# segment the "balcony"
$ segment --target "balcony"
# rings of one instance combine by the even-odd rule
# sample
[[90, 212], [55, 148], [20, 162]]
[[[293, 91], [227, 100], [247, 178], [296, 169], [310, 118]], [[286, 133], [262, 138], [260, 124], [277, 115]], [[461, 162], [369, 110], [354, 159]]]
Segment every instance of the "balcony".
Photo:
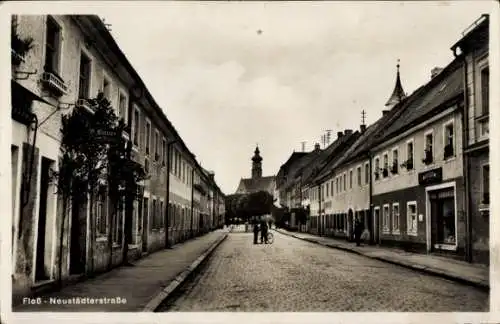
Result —
[[42, 75], [41, 81], [44, 86], [57, 96], [61, 96], [67, 94], [68, 90], [68, 87], [62, 79], [54, 73], [48, 72], [44, 72]]

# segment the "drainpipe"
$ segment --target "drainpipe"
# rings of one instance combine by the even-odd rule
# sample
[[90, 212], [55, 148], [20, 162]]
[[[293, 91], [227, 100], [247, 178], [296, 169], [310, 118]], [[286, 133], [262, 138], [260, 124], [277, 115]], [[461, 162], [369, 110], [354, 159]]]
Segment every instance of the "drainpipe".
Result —
[[[469, 163], [469, 154], [462, 148], [463, 156], [463, 163], [464, 185], [465, 192], [464, 199], [465, 207], [466, 233], [465, 242], [466, 240], [465, 255], [466, 261], [471, 263], [472, 261], [472, 213], [470, 201], [471, 197], [469, 171], [470, 166]], [[462, 133], [462, 146], [463, 148], [468, 146], [467, 135], [469, 131], [468, 118], [468, 109], [469, 105], [468, 98], [467, 75], [467, 64], [465, 55], [462, 54], [462, 58], [464, 69], [463, 81], [464, 83], [464, 100], [462, 116], [462, 121], [464, 129]], [[454, 56], [457, 57], [456, 48], [453, 52]]]

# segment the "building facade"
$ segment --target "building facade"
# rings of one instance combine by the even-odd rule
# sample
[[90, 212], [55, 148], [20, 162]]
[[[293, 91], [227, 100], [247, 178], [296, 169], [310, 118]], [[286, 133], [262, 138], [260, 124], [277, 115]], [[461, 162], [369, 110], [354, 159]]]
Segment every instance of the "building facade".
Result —
[[[192, 170], [202, 171], [200, 166], [130, 64], [99, 17], [86, 15], [42, 16], [30, 15], [26, 16], [14, 16], [12, 23], [12, 141], [11, 148], [12, 170], [11, 176], [13, 224], [12, 229], [13, 263], [12, 276], [14, 297], [30, 295], [64, 281], [68, 281], [108, 270], [122, 264], [124, 251], [130, 260], [182, 241], [193, 235], [194, 196]], [[127, 130], [122, 134], [129, 144], [131, 160], [142, 165], [148, 175], [142, 186], [143, 198], [133, 202], [127, 202], [122, 210], [115, 210], [108, 198], [106, 181], [99, 183], [98, 194], [91, 204], [64, 206], [51, 173], [60, 170], [62, 117], [78, 108], [93, 114], [88, 100], [96, 97], [101, 92], [109, 101], [115, 112], [127, 125]], [[224, 196], [213, 180], [207, 181], [207, 190], [217, 190], [219, 198]], [[132, 234], [124, 235], [125, 217], [131, 220]], [[30, 37], [32, 46], [25, 54], [22, 46]], [[177, 210], [168, 207], [167, 202], [178, 204]]]
[[399, 246], [416, 251], [463, 254], [465, 243], [465, 218], [463, 194], [464, 190], [462, 148], [462, 138], [456, 135], [462, 133], [463, 82], [461, 64], [455, 60], [418, 91], [414, 92], [403, 104], [403, 112], [385, 128], [378, 141], [371, 149], [372, 165], [375, 165], [372, 187], [373, 220], [378, 231], [375, 236], [377, 243]]
[[453, 53], [464, 65], [463, 73], [465, 82], [464, 93], [464, 99], [465, 105], [463, 119], [464, 135], [463, 139], [465, 190], [466, 194], [465, 201], [465, 209], [468, 216], [466, 229], [468, 240], [466, 254], [469, 261], [489, 264], [489, 221], [490, 213], [489, 208], [490, 194], [489, 176], [490, 172], [489, 159], [489, 15], [483, 15], [466, 30], [463, 37], [452, 48]]

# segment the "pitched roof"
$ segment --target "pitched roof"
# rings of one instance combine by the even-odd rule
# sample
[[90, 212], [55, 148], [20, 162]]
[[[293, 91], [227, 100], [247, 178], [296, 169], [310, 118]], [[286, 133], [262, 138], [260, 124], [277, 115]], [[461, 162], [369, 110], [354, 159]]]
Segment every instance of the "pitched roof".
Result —
[[446, 103], [451, 103], [454, 99], [461, 95], [463, 91], [463, 66], [459, 59], [455, 59], [436, 76], [417, 91], [412, 94], [410, 99], [404, 105], [404, 111], [392, 122], [381, 130], [376, 136], [376, 143], [378, 144], [389, 138], [397, 135], [404, 130], [408, 129], [420, 123], [431, 115], [436, 115], [436, 113], [449, 107]]
[[360, 132], [356, 130], [356, 132], [343, 136], [339, 138], [326, 148], [320, 155], [304, 168], [304, 171], [302, 175], [302, 180], [304, 184], [313, 181], [321, 172], [324, 168], [329, 162], [340, 154], [345, 149], [345, 145], [353, 142], [360, 136]]
[[286, 176], [286, 180], [284, 186], [283, 186], [285, 190], [289, 188], [294, 184], [296, 183], [296, 178], [298, 175], [298, 173], [302, 171], [302, 168], [308, 164], [322, 152], [322, 150], [318, 149], [316, 149], [306, 154], [308, 155], [301, 156], [300, 159], [295, 160], [293, 164], [291, 165], [290, 166], [288, 172]]
[[265, 176], [267, 177], [253, 178], [241, 179], [237, 191], [243, 190], [246, 192], [254, 192], [263, 190], [264, 191], [272, 192], [274, 190], [273, 185], [274, 187], [275, 176]]

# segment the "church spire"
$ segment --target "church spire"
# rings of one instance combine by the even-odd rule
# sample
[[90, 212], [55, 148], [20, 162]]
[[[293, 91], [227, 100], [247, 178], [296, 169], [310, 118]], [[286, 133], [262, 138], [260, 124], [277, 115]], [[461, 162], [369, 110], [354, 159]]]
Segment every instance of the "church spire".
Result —
[[255, 151], [254, 150], [254, 155], [252, 158], [253, 163], [252, 164], [252, 178], [261, 178], [262, 176], [262, 157], [260, 156], [260, 152], [257, 144]]
[[400, 60], [398, 59], [397, 67], [397, 71], [396, 82], [395, 87], [391, 96], [385, 105], [387, 107], [390, 109], [392, 108], [402, 100], [406, 96], [401, 83], [400, 74], [399, 67], [400, 69]]

